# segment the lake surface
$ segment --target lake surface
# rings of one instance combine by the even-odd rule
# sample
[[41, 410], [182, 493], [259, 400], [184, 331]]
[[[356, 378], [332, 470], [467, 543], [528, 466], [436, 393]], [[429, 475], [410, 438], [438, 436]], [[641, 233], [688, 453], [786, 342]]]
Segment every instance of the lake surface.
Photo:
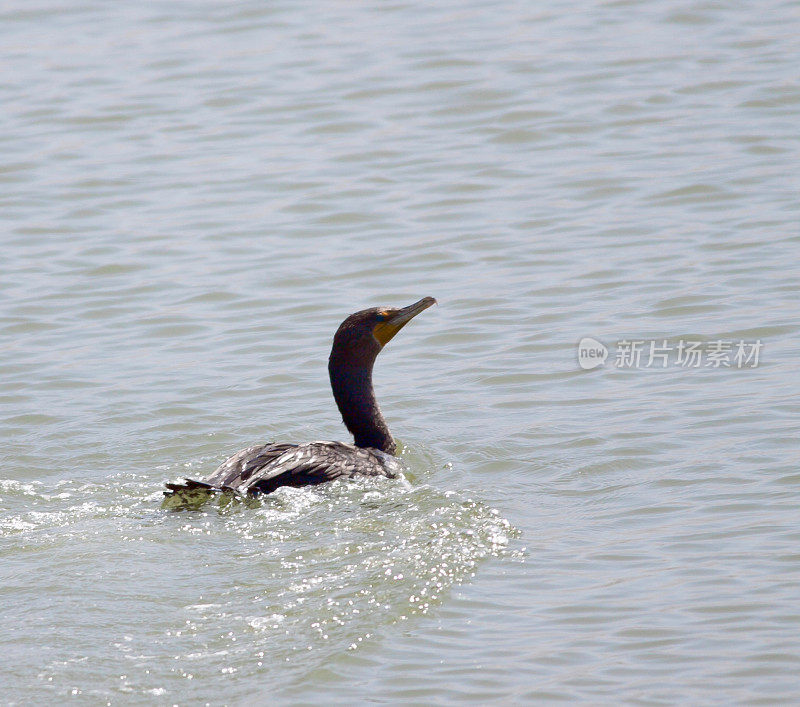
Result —
[[[413, 2], [28, 2], [2, 7], [0, 311], [0, 647], [3, 702], [77, 704], [518, 704], [553, 701], [651, 704], [800, 702], [800, 454], [798, 446], [800, 11], [796, 2]], [[403, 306], [429, 294], [439, 300], [392, 341], [375, 366], [376, 389], [408, 470], [403, 480], [369, 480], [278, 492], [255, 504], [212, 504], [195, 513], [161, 509], [163, 482], [208, 473], [228, 455], [255, 442], [348, 438], [329, 393], [326, 365], [331, 338], [343, 316], [366, 306]], [[579, 366], [578, 342], [587, 337], [600, 359], [580, 360], [593, 368]]]

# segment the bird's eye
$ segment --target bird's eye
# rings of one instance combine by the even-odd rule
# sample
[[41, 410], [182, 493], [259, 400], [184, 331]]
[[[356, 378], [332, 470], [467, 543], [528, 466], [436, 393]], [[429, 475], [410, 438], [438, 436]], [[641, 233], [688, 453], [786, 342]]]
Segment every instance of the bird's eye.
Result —
[[379, 321], [385, 321], [388, 317], [389, 316], [388, 312], [384, 311], [380, 311], [379, 313], [378, 311], [377, 317]]

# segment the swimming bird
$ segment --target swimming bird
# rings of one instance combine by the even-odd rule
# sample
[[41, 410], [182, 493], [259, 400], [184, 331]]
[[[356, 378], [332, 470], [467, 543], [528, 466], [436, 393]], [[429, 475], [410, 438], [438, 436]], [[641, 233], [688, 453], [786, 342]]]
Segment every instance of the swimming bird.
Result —
[[346, 427], [353, 434], [354, 444], [331, 441], [318, 441], [299, 444], [270, 443], [248, 447], [233, 455], [202, 481], [187, 478], [181, 483], [166, 483], [165, 497], [174, 497], [179, 502], [199, 493], [204, 496], [220, 491], [248, 495], [267, 494], [282, 486], [306, 486], [358, 475], [396, 477], [402, 468], [396, 457], [396, 445], [376, 400], [372, 383], [373, 364], [383, 347], [414, 317], [437, 302], [433, 297], [426, 297], [404, 308], [371, 308], [351, 314], [341, 324], [335, 334], [328, 364], [329, 375], [334, 398]]

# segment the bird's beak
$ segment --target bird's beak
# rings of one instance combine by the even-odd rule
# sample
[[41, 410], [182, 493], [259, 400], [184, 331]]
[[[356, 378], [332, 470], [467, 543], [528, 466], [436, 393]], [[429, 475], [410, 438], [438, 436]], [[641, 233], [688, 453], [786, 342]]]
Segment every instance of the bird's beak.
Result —
[[395, 312], [385, 321], [380, 322], [373, 328], [373, 334], [381, 346], [385, 346], [396, 334], [400, 329], [419, 313], [435, 304], [436, 300], [431, 297], [425, 297], [415, 303], [400, 309]]

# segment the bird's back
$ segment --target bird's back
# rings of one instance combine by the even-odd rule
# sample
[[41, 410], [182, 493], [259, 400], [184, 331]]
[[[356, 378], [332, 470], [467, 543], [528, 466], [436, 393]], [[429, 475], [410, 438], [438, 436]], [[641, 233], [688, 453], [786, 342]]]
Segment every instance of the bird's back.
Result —
[[250, 495], [269, 493], [281, 486], [306, 486], [359, 475], [396, 477], [402, 469], [400, 462], [392, 456], [374, 448], [362, 448], [334, 441], [318, 441], [301, 444], [271, 443], [246, 448], [227, 459], [210, 475], [202, 481], [187, 479], [182, 483], [167, 483], [167, 496], [197, 491], [228, 491]]

